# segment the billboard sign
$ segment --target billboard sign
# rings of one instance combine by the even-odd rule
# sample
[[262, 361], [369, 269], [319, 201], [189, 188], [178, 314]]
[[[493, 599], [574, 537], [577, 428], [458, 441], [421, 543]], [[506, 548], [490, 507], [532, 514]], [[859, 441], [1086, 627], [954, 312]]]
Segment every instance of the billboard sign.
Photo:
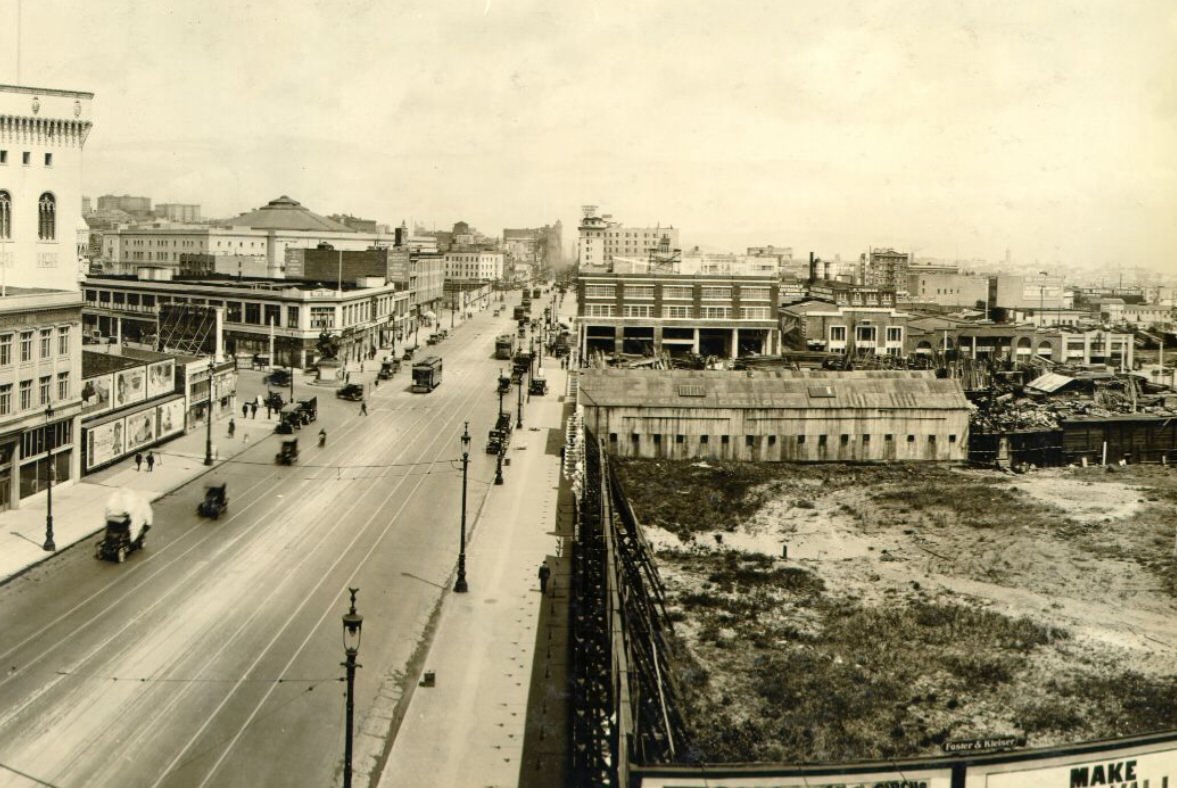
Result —
[[156, 434], [159, 439], [178, 433], [182, 433], [185, 429], [184, 412], [184, 399], [176, 399], [157, 406], [156, 411]]
[[967, 770], [966, 788], [1089, 788], [1093, 786], [1177, 788], [1177, 742], [1170, 741], [1136, 747], [1107, 750], [1101, 753], [1084, 753], [1026, 761], [970, 765]]
[[893, 768], [870, 772], [852, 773], [785, 775], [757, 775], [721, 774], [719, 769], [701, 771], [684, 769], [681, 776], [641, 776], [640, 788], [951, 788], [951, 768]]
[[124, 436], [125, 424], [122, 418], [93, 427], [87, 428], [86, 469], [93, 468], [119, 458], [126, 453], [126, 446]]
[[120, 408], [146, 399], [146, 367], [136, 367], [114, 373], [114, 385], [113, 408]]
[[157, 416], [154, 408], [152, 409], [144, 410], [126, 417], [127, 438], [127, 447], [128, 451], [136, 449], [151, 443], [156, 439], [156, 426]]
[[146, 380], [146, 398], [150, 399], [172, 393], [175, 389], [174, 362], [171, 358], [164, 361], [151, 364], [147, 367]]
[[83, 386], [82, 395], [83, 402], [82, 411], [85, 416], [103, 412], [111, 408], [111, 398], [113, 386], [113, 375], [107, 374], [85, 379]]

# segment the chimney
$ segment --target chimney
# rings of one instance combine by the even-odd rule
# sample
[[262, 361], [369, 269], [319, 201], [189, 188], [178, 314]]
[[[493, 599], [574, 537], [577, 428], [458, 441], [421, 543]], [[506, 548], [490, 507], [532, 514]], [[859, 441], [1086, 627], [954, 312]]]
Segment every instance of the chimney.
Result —
[[809, 283], [812, 284], [816, 281], [816, 259], [812, 250], [809, 254]]

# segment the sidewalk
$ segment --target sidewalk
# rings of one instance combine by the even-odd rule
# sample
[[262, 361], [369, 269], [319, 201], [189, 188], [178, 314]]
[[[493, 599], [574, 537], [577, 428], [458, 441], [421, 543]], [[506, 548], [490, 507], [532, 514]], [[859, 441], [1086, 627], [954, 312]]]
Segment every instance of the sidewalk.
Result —
[[[543, 368], [551, 384], [547, 396], [531, 398], [524, 412], [524, 428], [512, 435], [503, 485], [492, 487], [467, 542], [467, 574], [470, 591], [462, 595], [447, 590], [436, 632], [423, 667], [435, 676], [434, 686], [415, 686], [378, 783], [380, 788], [427, 784], [459, 788], [513, 787], [519, 785], [530, 709], [547, 708], [548, 696], [563, 694], [557, 674], [541, 675], [533, 686], [533, 668], [554, 659], [562, 664], [561, 647], [537, 637], [553, 612], [567, 605], [567, 539], [556, 531], [560, 486], [560, 453], [565, 405], [562, 399], [567, 373], [549, 356]], [[543, 771], [559, 770], [563, 731], [548, 728]], [[552, 571], [546, 597], [540, 594], [538, 568], [545, 560]]]
[[44, 493], [25, 499], [22, 508], [0, 512], [0, 584], [5, 582], [73, 545], [97, 535], [104, 527], [104, 505], [114, 488], [128, 488], [139, 492], [150, 501], [158, 499], [200, 476], [217, 468], [217, 460], [232, 457], [273, 432], [274, 420], [266, 418], [264, 408], [254, 420], [235, 416], [236, 428], [235, 438], [230, 439], [227, 434], [228, 419], [214, 423], [212, 432], [214, 456], [214, 466], [203, 465], [206, 448], [206, 428], [202, 427], [151, 449], [157, 460], [150, 472], [146, 461], [137, 472], [133, 456], [71, 484], [55, 485], [53, 491], [53, 512], [55, 552], [43, 551], [46, 532], [47, 499]]

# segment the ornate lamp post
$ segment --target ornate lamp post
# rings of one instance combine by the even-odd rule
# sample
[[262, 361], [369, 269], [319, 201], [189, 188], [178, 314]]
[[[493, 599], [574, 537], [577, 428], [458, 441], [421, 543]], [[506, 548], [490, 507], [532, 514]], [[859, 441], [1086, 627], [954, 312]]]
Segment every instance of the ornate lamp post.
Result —
[[46, 538], [42, 548], [46, 551], [55, 551], [56, 547], [54, 539], [52, 500], [52, 492], [56, 469], [53, 450], [55, 442], [51, 423], [53, 415], [52, 403], [46, 405], [46, 440], [48, 448], [48, 475], [46, 529]]
[[523, 428], [523, 389], [526, 383], [525, 378], [527, 371], [523, 369], [520, 373], [520, 379], [517, 391], [517, 401], [518, 399], [517, 410], [518, 414], [516, 428]]
[[354, 681], [356, 668], [363, 667], [355, 662], [360, 646], [363, 616], [356, 612], [356, 595], [359, 588], [349, 588], [350, 596], [350, 610], [342, 616], [343, 630], [343, 638], [346, 660], [342, 665], [346, 667], [347, 672], [345, 752], [343, 783], [343, 788], [351, 788], [352, 782], [353, 720], [354, 712]]
[[465, 566], [466, 526], [467, 471], [469, 459], [469, 453], [470, 437], [468, 433], [468, 421], [464, 426], [464, 431], [461, 437], [462, 449], [462, 490], [461, 513], [460, 547], [457, 578], [453, 590], [458, 593], [464, 593], [468, 591]]
[[215, 365], [215, 358], [210, 357], [209, 362], [208, 391], [208, 404], [206, 440], [206, 454], [204, 460], [204, 466], [213, 466], [212, 439], [213, 401], [213, 396]]

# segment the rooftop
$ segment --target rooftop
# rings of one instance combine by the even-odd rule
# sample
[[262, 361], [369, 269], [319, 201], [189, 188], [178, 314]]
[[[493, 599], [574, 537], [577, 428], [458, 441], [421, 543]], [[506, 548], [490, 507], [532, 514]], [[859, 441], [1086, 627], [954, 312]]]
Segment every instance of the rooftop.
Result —
[[291, 231], [319, 231], [353, 233], [356, 231], [344, 224], [312, 212], [287, 195], [282, 195], [256, 210], [244, 213], [225, 223], [234, 226], [245, 226], [255, 229], [261, 229]]

